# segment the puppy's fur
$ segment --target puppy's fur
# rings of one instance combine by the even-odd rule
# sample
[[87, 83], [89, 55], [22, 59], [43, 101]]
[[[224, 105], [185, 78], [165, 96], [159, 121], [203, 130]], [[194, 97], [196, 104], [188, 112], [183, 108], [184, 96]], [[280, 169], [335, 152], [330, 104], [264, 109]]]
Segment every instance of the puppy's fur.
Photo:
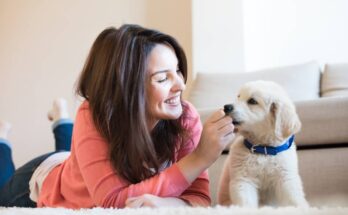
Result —
[[309, 206], [305, 198], [301, 179], [299, 175], [296, 148], [294, 143], [288, 150], [280, 152], [276, 155], [266, 155], [253, 153], [243, 144], [244, 138], [248, 139], [254, 145], [271, 146], [276, 147], [281, 145], [292, 135], [296, 133], [300, 130], [301, 124], [297, 115], [294, 105], [280, 85], [267, 81], [255, 81], [246, 83], [240, 90], [237, 101], [233, 105], [233, 110], [230, 114], [238, 134], [230, 148], [229, 155], [225, 163], [223, 173], [220, 180], [218, 198], [219, 203], [225, 205], [236, 205], [250, 207], [257, 207], [262, 205], [283, 206]]

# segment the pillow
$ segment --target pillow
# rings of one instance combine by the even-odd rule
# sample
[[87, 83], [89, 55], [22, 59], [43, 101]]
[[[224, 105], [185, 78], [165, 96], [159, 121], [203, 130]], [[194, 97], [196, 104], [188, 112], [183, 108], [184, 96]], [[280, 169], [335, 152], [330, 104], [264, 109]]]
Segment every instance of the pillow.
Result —
[[227, 103], [231, 103], [236, 98], [239, 88], [246, 82], [262, 79], [276, 82], [283, 86], [293, 101], [309, 100], [319, 98], [320, 74], [321, 74], [319, 66], [316, 62], [309, 62], [304, 64], [267, 69], [254, 72], [232, 73], [198, 73], [189, 94], [188, 100], [195, 105], [196, 108], [214, 108], [221, 107]]
[[325, 67], [322, 78], [321, 83], [321, 93], [322, 97], [343, 96], [348, 96], [348, 63], [344, 63], [346, 64], [329, 64], [325, 65]]

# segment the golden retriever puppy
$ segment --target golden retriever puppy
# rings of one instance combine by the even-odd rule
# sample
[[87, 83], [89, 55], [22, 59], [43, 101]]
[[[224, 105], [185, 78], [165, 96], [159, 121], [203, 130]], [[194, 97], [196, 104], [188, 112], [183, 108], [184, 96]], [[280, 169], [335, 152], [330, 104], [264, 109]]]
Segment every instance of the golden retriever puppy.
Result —
[[280, 85], [273, 82], [267, 81], [253, 81], [245, 84], [241, 88], [236, 102], [230, 105], [225, 105], [225, 110], [233, 119], [233, 124], [238, 135], [232, 144], [227, 158], [224, 167], [218, 190], [218, 203], [224, 205], [235, 205], [249, 207], [257, 207], [265, 205], [278, 206], [308, 206], [303, 190], [302, 182], [298, 170], [298, 165], [294, 135], [300, 130], [301, 124], [295, 109], [294, 105]]

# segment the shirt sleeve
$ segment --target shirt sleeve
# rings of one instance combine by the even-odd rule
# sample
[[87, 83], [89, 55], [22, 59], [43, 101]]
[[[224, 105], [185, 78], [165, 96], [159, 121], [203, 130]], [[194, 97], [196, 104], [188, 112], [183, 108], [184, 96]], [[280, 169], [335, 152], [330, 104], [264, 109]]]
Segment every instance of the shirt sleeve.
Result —
[[[209, 187], [209, 182], [208, 171], [207, 170], [203, 171], [182, 194], [182, 195], [179, 197], [193, 206], [211, 206], [211, 201]], [[189, 132], [190, 137], [184, 145], [179, 149], [177, 160], [179, 160], [189, 154], [198, 146], [200, 139], [202, 131], [202, 125], [199, 114], [192, 104], [186, 102], [188, 109], [187, 114], [187, 118], [184, 123]]]
[[[95, 205], [101, 207], [110, 207], [123, 208], [127, 198], [146, 194], [150, 194], [162, 197], [180, 197], [191, 185], [186, 179], [176, 164], [171, 166], [160, 173], [148, 179], [136, 184], [132, 184], [122, 179], [113, 169], [110, 162], [108, 152], [108, 145], [95, 128], [88, 105], [84, 105], [84, 108], [80, 108], [77, 114], [74, 127], [73, 145], [73, 149], [76, 155], [76, 159], [85, 185]], [[192, 202], [191, 193], [197, 189], [196, 181], [194, 190], [191, 186], [190, 192], [182, 197]]]

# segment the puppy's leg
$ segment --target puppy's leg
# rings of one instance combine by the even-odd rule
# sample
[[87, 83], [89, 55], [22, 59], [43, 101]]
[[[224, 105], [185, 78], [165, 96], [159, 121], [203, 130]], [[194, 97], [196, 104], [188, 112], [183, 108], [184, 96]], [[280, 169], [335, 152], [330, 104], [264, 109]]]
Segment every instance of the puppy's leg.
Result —
[[277, 187], [276, 185], [276, 194], [279, 198], [278, 199], [282, 205], [291, 205], [299, 207], [308, 207], [308, 203], [305, 198], [305, 195], [303, 189], [301, 180], [299, 175], [291, 175], [278, 181], [279, 183]]
[[258, 191], [255, 185], [251, 182], [241, 180], [237, 181], [230, 180], [230, 198], [233, 205], [236, 205], [244, 207], [250, 207], [257, 208], [259, 202]]

